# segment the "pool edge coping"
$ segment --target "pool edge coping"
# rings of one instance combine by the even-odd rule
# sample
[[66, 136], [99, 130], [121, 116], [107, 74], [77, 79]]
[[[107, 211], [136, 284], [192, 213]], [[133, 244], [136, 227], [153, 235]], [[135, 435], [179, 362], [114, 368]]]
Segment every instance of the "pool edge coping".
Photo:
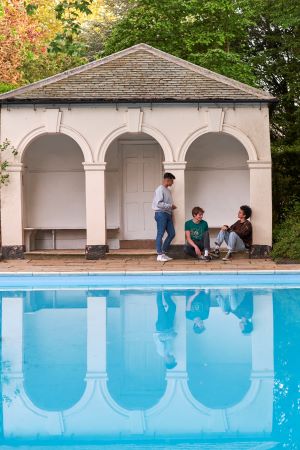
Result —
[[150, 276], [165, 276], [178, 275], [182, 276], [185, 275], [189, 276], [194, 275], [247, 275], [277, 275], [287, 274], [292, 275], [300, 275], [300, 269], [285, 270], [279, 269], [254, 270], [252, 270], [192, 270], [188, 271], [176, 270], [157, 270], [153, 271], [133, 270], [109, 271], [71, 271], [67, 272], [59, 271], [21, 271], [23, 272], [16, 271], [0, 272], [0, 278], [11, 276], [13, 277], [18, 276], [25, 276], [27, 277], [34, 276], [77, 276], [141, 276], [145, 275]]

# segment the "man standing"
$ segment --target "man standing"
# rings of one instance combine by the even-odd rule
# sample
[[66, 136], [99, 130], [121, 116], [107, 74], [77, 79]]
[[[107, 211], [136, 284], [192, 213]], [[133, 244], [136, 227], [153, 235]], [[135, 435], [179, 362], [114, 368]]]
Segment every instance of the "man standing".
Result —
[[[210, 241], [207, 222], [203, 218], [204, 210], [197, 206], [192, 209], [192, 219], [187, 221], [185, 225], [186, 244], [184, 247], [184, 252], [189, 255], [201, 260], [210, 261], [212, 257], [209, 255], [210, 245]], [[204, 251], [204, 255], [202, 255], [202, 251]]]
[[[157, 253], [157, 261], [165, 262], [173, 259], [166, 255], [170, 245], [175, 236], [175, 231], [173, 223], [172, 212], [176, 207], [173, 202], [171, 191], [168, 188], [172, 186], [175, 178], [174, 174], [166, 172], [164, 175], [162, 184], [155, 190], [152, 206], [155, 212], [155, 218], [157, 225], [156, 247]], [[164, 232], [167, 232], [167, 236], [164, 242], [163, 241]]]
[[218, 235], [215, 243], [216, 245], [214, 252], [214, 254], [218, 256], [220, 253], [220, 247], [224, 240], [228, 246], [228, 251], [226, 255], [223, 259], [223, 261], [229, 261], [232, 257], [232, 253], [245, 250], [246, 248], [250, 248], [252, 244], [252, 227], [251, 223], [248, 219], [251, 217], [252, 211], [250, 207], [246, 205], [242, 205], [238, 212], [238, 220], [234, 224], [229, 227], [228, 225], [223, 225]]

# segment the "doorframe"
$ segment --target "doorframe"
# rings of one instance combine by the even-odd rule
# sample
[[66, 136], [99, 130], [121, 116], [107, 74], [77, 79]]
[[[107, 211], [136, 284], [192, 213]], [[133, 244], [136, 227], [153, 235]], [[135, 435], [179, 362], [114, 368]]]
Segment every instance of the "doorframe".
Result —
[[[151, 145], [156, 144], [160, 152], [160, 158], [161, 166], [162, 168], [163, 156], [163, 151], [159, 143], [155, 139], [151, 138], [146, 139], [122, 139], [118, 140], [118, 155], [120, 163], [119, 168], [119, 175], [121, 191], [120, 212], [120, 223], [121, 227], [119, 240], [124, 240], [124, 229], [125, 225], [124, 220], [124, 179], [125, 181], [124, 174], [124, 156], [123, 145]], [[163, 174], [163, 167], [162, 172]]]

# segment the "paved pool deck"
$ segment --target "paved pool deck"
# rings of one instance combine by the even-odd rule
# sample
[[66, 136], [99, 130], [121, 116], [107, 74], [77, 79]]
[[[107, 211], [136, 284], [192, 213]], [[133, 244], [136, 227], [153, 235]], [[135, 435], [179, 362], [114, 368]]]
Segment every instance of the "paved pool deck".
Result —
[[130, 255], [127, 251], [124, 255], [117, 255], [111, 254], [105, 260], [89, 261], [85, 260], [83, 255], [75, 256], [70, 255], [66, 256], [52, 257], [49, 259], [35, 255], [34, 259], [14, 260], [0, 261], [0, 273], [11, 272], [107, 272], [141, 272], [158, 271], [162, 272], [177, 271], [216, 271], [220, 272], [233, 271], [271, 271], [278, 270], [291, 271], [300, 270], [300, 264], [278, 264], [270, 259], [260, 259], [238, 258], [225, 262], [221, 260], [214, 260], [210, 262], [200, 261], [192, 259], [177, 259], [164, 263], [156, 262], [156, 256], [151, 253], [141, 256], [133, 251]]

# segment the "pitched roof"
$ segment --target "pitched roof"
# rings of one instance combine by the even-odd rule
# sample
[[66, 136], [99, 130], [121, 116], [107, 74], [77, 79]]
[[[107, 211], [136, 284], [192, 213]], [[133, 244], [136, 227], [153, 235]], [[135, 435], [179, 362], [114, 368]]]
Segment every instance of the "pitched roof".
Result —
[[96, 102], [194, 102], [238, 101], [247, 102], [272, 102], [277, 100], [268, 93], [249, 86], [161, 51], [145, 44], [139, 44], [109, 56], [64, 72], [45, 79], [0, 95], [0, 103], [28, 103], [77, 102], [81, 103]]

